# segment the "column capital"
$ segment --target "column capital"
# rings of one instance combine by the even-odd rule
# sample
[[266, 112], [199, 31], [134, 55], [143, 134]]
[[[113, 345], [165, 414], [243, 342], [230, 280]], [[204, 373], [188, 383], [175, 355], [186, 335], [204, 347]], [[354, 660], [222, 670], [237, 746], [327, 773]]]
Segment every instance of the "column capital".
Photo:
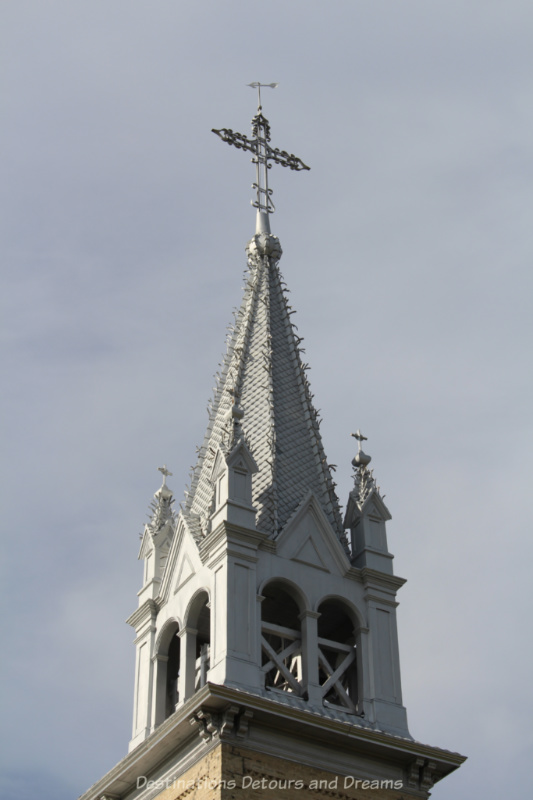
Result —
[[321, 615], [321, 613], [310, 610], [305, 610], [299, 614], [298, 617], [302, 622], [305, 618], [311, 619], [318, 619]]
[[182, 638], [186, 635], [189, 634], [195, 636], [197, 635], [198, 631], [197, 629], [187, 626], [177, 632], [177, 636], [181, 639]]

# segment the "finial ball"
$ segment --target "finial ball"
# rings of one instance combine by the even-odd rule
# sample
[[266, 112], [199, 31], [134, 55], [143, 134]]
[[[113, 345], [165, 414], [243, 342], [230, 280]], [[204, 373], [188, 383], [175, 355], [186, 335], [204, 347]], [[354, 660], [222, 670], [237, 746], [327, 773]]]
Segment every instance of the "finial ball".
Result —
[[368, 455], [361, 450], [355, 455], [352, 461], [353, 467], [365, 467], [369, 464], [371, 460], [371, 456]]

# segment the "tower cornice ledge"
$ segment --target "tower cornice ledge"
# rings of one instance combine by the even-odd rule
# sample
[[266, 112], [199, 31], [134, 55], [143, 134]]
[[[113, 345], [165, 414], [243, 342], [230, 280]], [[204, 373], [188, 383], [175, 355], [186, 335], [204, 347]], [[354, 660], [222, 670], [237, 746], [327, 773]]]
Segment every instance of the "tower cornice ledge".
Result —
[[138, 629], [143, 624], [156, 617], [159, 610], [158, 604], [153, 599], [148, 599], [126, 619], [126, 623], [136, 629]]
[[357, 775], [362, 777], [380, 775], [384, 760], [394, 765], [395, 775], [401, 775], [405, 792], [410, 796], [427, 798], [427, 789], [409, 782], [414, 767], [418, 770], [430, 765], [434, 783], [452, 772], [466, 760], [462, 755], [404, 738], [280, 703], [230, 687], [208, 683], [83, 795], [78, 800], [99, 800], [106, 795], [143, 799], [153, 796], [153, 790], [137, 788], [137, 779], [142, 776], [150, 780], [175, 780], [203, 758], [211, 750], [225, 742], [250, 751], [282, 758], [342, 776]]
[[407, 582], [407, 580], [398, 576], [390, 575], [373, 569], [368, 567], [364, 567], [360, 570], [360, 574], [365, 586], [385, 589], [395, 593], [399, 589]]
[[201, 543], [199, 547], [200, 556], [203, 563], [205, 563], [218, 555], [221, 551], [225, 552], [229, 543], [239, 544], [247, 548], [255, 551], [265, 544], [269, 539], [268, 534], [253, 529], [241, 527], [237, 525], [224, 521], [209, 533]]

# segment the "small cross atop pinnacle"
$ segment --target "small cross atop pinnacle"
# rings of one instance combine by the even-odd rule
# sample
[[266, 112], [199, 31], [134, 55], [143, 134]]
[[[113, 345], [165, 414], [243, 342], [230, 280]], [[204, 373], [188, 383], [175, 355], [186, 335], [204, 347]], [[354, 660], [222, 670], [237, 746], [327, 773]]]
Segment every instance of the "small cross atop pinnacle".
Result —
[[366, 468], [371, 461], [371, 457], [365, 453], [362, 449], [362, 441], [366, 441], [368, 438], [361, 433], [359, 429], [356, 432], [351, 434], [358, 442], [358, 452], [352, 461], [353, 466], [357, 468], [358, 467]]
[[166, 486], [166, 480], [167, 476], [171, 476], [173, 475], [167, 468], [166, 464], [162, 467], [158, 467], [158, 471], [162, 472], [163, 478], [163, 486]]
[[369, 439], [365, 436], [360, 432], [359, 428], [356, 432], [351, 434], [358, 442], [358, 448], [360, 452], [362, 447], [361, 442]]

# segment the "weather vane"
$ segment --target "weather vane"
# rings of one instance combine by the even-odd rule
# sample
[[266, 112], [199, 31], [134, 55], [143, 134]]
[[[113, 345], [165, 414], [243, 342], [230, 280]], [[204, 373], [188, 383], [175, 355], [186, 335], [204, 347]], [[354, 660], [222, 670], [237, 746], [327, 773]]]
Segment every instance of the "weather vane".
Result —
[[258, 106], [257, 113], [252, 120], [252, 129], [253, 139], [229, 129], [212, 129], [222, 140], [236, 147], [253, 153], [252, 161], [256, 166], [256, 181], [252, 186], [256, 191], [256, 200], [251, 203], [257, 209], [259, 218], [263, 217], [263, 221], [269, 231], [268, 216], [262, 216], [273, 213], [275, 208], [271, 198], [272, 192], [268, 185], [268, 171], [272, 165], [270, 161], [297, 171], [310, 169], [303, 161], [294, 155], [270, 146], [270, 126], [268, 120], [262, 115], [261, 95], [259, 90], [263, 87], [277, 89], [278, 83], [263, 84], [259, 82], [254, 82], [247, 85], [258, 90]]

